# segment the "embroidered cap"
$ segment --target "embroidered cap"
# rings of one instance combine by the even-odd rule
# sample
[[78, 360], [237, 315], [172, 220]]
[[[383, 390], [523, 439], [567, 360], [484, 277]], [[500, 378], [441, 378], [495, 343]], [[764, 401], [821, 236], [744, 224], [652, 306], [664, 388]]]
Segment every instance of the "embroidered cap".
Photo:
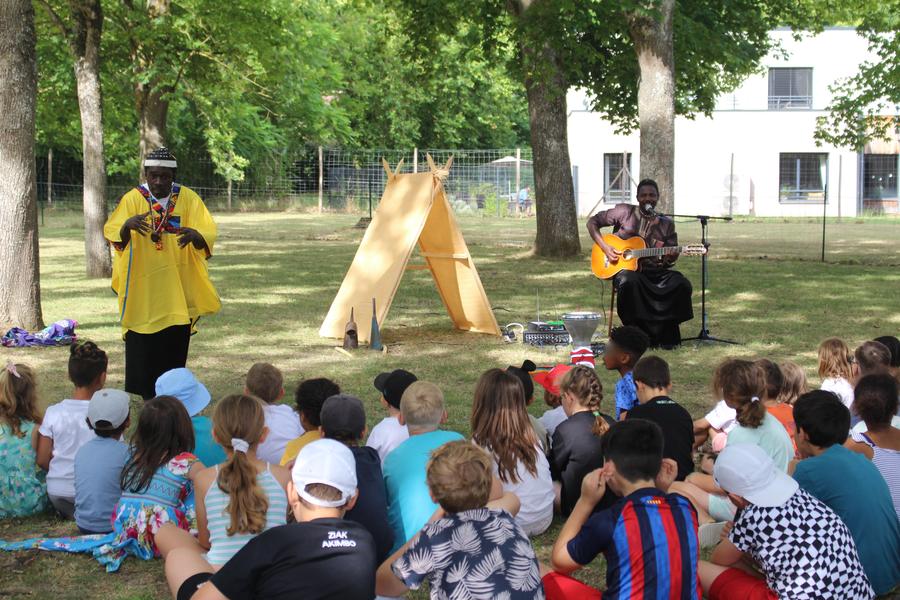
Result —
[[177, 166], [177, 162], [175, 157], [167, 147], [159, 147], [148, 154], [145, 158], [144, 163], [144, 167], [162, 167], [175, 169]]
[[[357, 488], [356, 466], [355, 459], [350, 449], [338, 441], [326, 438], [314, 441], [303, 447], [297, 456], [291, 473], [293, 482], [298, 495], [311, 504], [321, 507], [335, 508], [345, 505], [356, 492]], [[312, 484], [324, 484], [337, 489], [341, 495], [340, 499], [331, 501], [319, 498], [306, 491], [306, 486]]]

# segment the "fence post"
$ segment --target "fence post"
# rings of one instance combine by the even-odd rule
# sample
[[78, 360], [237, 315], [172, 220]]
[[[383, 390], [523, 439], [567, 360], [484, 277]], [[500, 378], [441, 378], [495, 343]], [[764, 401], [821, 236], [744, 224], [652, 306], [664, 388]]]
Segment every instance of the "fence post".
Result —
[[418, 171], [418, 151], [417, 147], [414, 147], [413, 152], [413, 173], [417, 173]]
[[52, 184], [53, 180], [52, 176], [53, 170], [53, 151], [52, 146], [48, 151], [48, 161], [47, 192], [47, 204], [52, 204]]
[[323, 211], [323, 172], [324, 168], [323, 161], [323, 149], [321, 145], [318, 149], [318, 211], [320, 215]]
[[227, 210], [230, 212], [232, 209], [232, 180], [228, 178], [227, 183]]

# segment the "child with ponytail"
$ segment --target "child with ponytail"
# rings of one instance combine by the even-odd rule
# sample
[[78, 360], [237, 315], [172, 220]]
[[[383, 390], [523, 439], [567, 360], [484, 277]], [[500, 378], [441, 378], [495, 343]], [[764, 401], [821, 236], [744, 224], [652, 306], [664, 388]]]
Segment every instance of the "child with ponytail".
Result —
[[212, 418], [214, 439], [225, 449], [227, 457], [225, 462], [200, 471], [195, 480], [198, 537], [194, 538], [186, 531], [171, 524], [163, 525], [156, 537], [157, 546], [164, 559], [175, 548], [192, 549], [207, 562], [215, 572], [256, 535], [273, 527], [285, 524], [288, 510], [286, 487], [291, 475], [287, 469], [260, 460], [256, 453], [260, 443], [265, 440], [268, 430], [265, 425], [265, 411], [263, 403], [257, 398], [246, 395], [229, 395], [217, 404]]
[[[603, 465], [603, 455], [601, 445], [601, 437], [614, 421], [610, 416], [601, 412], [601, 403], [603, 398], [602, 385], [594, 369], [586, 366], [575, 366], [564, 375], [560, 384], [560, 397], [567, 419], [558, 426], [554, 432], [551, 444], [551, 474], [558, 484], [559, 508], [563, 515], [569, 514], [580, 496], [581, 482], [585, 475]], [[606, 494], [600, 504], [600, 508], [606, 508], [618, 499], [612, 494]]]
[[38, 441], [38, 430], [41, 420], [37, 405], [36, 378], [33, 370], [25, 364], [14, 364], [10, 362], [4, 368], [0, 368], [0, 518], [31, 515], [43, 511], [48, 504], [43, 471], [37, 466], [36, 453]]
[[[730, 358], [721, 362], [714, 373], [712, 385], [714, 397], [723, 398], [727, 406], [735, 410], [737, 423], [728, 435], [726, 446], [742, 443], [754, 444], [762, 448], [780, 471], [786, 472], [790, 461], [794, 456], [794, 449], [789, 434], [779, 420], [768, 411], [763, 401], [767, 393], [767, 379], [763, 366], [746, 360]], [[692, 473], [685, 482], [674, 482], [669, 491], [680, 493], [691, 499], [698, 511], [701, 522], [713, 520], [719, 522], [733, 520], [736, 508], [716, 484], [712, 476], [704, 473]]]
[[555, 495], [548, 462], [526, 411], [523, 386], [518, 377], [511, 370], [491, 369], [481, 375], [475, 390], [471, 417], [472, 441], [487, 451], [491, 457], [494, 476], [499, 478], [504, 491], [514, 493], [520, 500], [521, 506], [515, 520], [529, 537], [543, 533], [552, 522]]

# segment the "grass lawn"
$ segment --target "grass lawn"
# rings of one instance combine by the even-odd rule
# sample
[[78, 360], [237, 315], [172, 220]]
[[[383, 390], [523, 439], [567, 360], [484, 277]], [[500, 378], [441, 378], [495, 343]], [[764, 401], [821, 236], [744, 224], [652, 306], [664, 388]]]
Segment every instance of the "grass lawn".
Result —
[[[189, 364], [217, 398], [242, 390], [244, 374], [254, 361], [270, 361], [285, 373], [289, 397], [300, 378], [325, 375], [365, 400], [370, 428], [383, 417], [371, 380], [381, 371], [403, 367], [439, 384], [447, 397], [449, 417], [447, 427], [468, 434], [471, 397], [478, 375], [488, 367], [518, 364], [527, 357], [542, 365], [568, 360], [568, 349], [544, 350], [453, 330], [427, 271], [407, 272], [381, 331], [387, 354], [359, 350], [351, 359], [333, 350], [339, 342], [318, 338], [318, 328], [364, 233], [353, 227], [359, 216], [260, 213], [218, 215], [219, 241], [209, 268], [223, 302], [222, 312], [204, 320], [192, 342]], [[698, 417], [712, 402], [707, 386], [714, 366], [727, 355], [797, 360], [816, 384], [816, 347], [824, 337], [839, 336], [853, 346], [877, 336], [900, 333], [900, 270], [900, 226], [888, 220], [847, 220], [827, 225], [829, 264], [817, 263], [821, 224], [777, 221], [712, 224], [713, 247], [708, 297], [712, 335], [740, 341], [743, 346], [686, 346], [663, 355], [672, 366], [676, 398]], [[609, 304], [609, 289], [590, 274], [586, 257], [556, 261], [530, 257], [534, 220], [464, 218], [460, 221], [500, 325], [534, 319], [538, 294], [543, 319], [574, 310], [601, 310]], [[115, 301], [107, 280], [84, 279], [81, 217], [48, 213], [41, 234], [41, 265], [44, 319], [48, 322], [63, 318], [77, 319], [79, 337], [94, 340], [110, 354], [109, 386], [123, 385], [123, 351]], [[167, 599], [161, 563], [126, 560], [119, 574], [106, 575], [90, 557], [31, 553], [0, 553], [0, 596], [15, 598], [56, 598]], [[60, 401], [71, 390], [66, 375], [67, 348], [2, 350], [2, 356], [37, 367], [44, 406]], [[74, 534], [74, 525], [46, 517], [0, 521], [1, 539], [17, 539], [40, 534]], [[700, 330], [700, 259], [682, 258], [678, 267], [693, 281], [696, 318], [682, 327], [683, 336], [695, 335]], [[535, 542], [540, 558], [547, 559], [559, 522]], [[679, 222], [682, 242], [698, 241], [699, 226]], [[607, 393], [606, 408], [611, 410], [614, 374], [600, 370]], [[599, 582], [602, 569], [590, 566], [584, 577]], [[529, 409], [538, 416], [545, 408], [535, 404]]]

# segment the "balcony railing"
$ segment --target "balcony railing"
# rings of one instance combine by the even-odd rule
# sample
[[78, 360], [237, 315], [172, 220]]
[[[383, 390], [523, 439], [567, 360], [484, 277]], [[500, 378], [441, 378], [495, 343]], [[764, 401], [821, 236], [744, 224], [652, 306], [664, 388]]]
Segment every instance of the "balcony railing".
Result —
[[812, 107], [812, 95], [807, 95], [803, 96], [799, 95], [779, 96], [773, 96], [771, 94], [768, 98], [768, 110], [808, 109]]

